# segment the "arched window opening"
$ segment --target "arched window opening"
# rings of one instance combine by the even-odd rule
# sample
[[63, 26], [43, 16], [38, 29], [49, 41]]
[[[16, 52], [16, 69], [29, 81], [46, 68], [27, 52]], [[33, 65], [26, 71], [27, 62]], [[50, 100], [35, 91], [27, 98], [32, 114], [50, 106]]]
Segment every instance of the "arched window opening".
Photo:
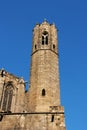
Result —
[[54, 115], [52, 115], [51, 122], [54, 122]]
[[46, 94], [45, 89], [43, 89], [42, 92], [42, 96], [45, 96]]
[[8, 84], [5, 89], [4, 92], [4, 96], [2, 108], [3, 111], [8, 111], [8, 113], [11, 109], [11, 106], [13, 94], [13, 88], [12, 84]]
[[55, 51], [55, 45], [53, 43], [53, 48]]
[[0, 115], [0, 123], [2, 121], [3, 117], [3, 115]]
[[48, 32], [46, 31], [44, 31], [42, 35], [42, 45], [46, 45], [44, 44], [48, 45]]
[[37, 49], [37, 45], [35, 45], [35, 51]]
[[46, 45], [48, 45], [48, 36], [46, 36]]
[[1, 73], [1, 77], [4, 77], [5, 75], [5, 70], [2, 69]]
[[42, 36], [42, 45], [44, 45], [44, 36]]

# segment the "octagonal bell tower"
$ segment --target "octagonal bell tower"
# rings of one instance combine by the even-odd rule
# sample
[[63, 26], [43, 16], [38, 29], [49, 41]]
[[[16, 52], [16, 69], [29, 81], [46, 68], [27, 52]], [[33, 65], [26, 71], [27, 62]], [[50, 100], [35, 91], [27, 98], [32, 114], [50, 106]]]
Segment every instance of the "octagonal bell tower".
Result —
[[[30, 83], [28, 95], [28, 109], [27, 111], [31, 113], [33, 113], [36, 115], [32, 115], [30, 120], [27, 122], [30, 122], [29, 126], [31, 126], [30, 129], [33, 128], [33, 130], [41, 130], [42, 127], [42, 130], [65, 130], [64, 115], [64, 109], [62, 105], [61, 107], [60, 100], [60, 84], [59, 75], [58, 52], [58, 43], [57, 30], [54, 24], [50, 24], [46, 21], [45, 20], [42, 24], [38, 24], [34, 27], [33, 32], [33, 36], [31, 60], [30, 80]], [[33, 127], [32, 125], [33, 122]]]
[[34, 29], [33, 32], [33, 43], [32, 48], [31, 69], [30, 78], [29, 95], [29, 101], [28, 103], [29, 107], [29, 111], [33, 111], [38, 112], [43, 111], [43, 112], [47, 111], [46, 112], [50, 110], [50, 106], [60, 106], [60, 91], [59, 80], [58, 55], [58, 43], [57, 30], [54, 24], [50, 24], [46, 21], [45, 21], [41, 24], [37, 24]]

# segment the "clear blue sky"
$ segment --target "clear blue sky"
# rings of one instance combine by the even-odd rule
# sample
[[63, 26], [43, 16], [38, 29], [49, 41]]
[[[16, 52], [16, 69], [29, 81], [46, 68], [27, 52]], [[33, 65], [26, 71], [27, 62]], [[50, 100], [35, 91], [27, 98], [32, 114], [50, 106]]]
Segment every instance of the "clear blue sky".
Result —
[[36, 23], [41, 23], [44, 19], [45, 18], [51, 23], [55, 23], [57, 28], [59, 29], [59, 52], [60, 76], [61, 98], [61, 103], [65, 108], [65, 118], [67, 130], [86, 130], [87, 126], [87, 92], [87, 1], [85, 0], [71, 0], [73, 1], [67, 0], [43, 0], [45, 1], [37, 0], [1, 0], [0, 3], [0, 68], [4, 67], [7, 71], [12, 73], [20, 77], [24, 77], [25, 81], [29, 79], [30, 69], [30, 57], [31, 53], [32, 37], [32, 30]]

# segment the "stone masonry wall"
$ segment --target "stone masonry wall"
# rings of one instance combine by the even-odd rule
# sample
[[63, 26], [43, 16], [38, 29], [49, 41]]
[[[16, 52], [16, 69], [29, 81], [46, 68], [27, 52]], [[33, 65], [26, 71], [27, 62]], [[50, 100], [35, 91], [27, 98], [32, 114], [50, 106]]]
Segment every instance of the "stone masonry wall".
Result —
[[55, 111], [55, 109], [58, 109], [59, 112], [61, 112], [60, 114], [56, 114], [56, 113], [54, 114], [48, 113], [44, 114], [46, 113], [42, 114], [41, 113], [37, 114], [25, 114], [27, 113], [12, 115], [4, 115], [2, 119], [2, 121], [0, 121], [0, 129], [3, 130], [65, 130], [64, 114], [63, 113], [64, 112], [63, 107], [59, 106], [61, 107], [55, 108], [51, 108], [53, 109], [52, 110], [54, 109], [54, 113], [55, 112], [58, 110]]
[[11, 105], [11, 110], [9, 111], [14, 112], [23, 112], [25, 103], [24, 99], [25, 101], [25, 89], [24, 82], [23, 78], [19, 78], [9, 73], [4, 70], [3, 71], [3, 77], [2, 74], [2, 69], [0, 72], [0, 110], [1, 108], [0, 112], [4, 111], [2, 109], [4, 101], [5, 95], [4, 96], [5, 90], [5, 89], [9, 83], [10, 84], [13, 86], [13, 93]]

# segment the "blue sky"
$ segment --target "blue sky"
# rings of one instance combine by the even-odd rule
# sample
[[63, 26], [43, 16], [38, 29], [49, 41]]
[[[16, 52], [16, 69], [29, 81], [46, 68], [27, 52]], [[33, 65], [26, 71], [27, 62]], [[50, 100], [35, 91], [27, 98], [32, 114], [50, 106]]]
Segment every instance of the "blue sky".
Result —
[[65, 116], [66, 126], [67, 130], [85, 130], [87, 126], [86, 127], [87, 121], [86, 117], [87, 115], [87, 83], [87, 1], [85, 0], [72, 0], [74, 1], [66, 0], [43, 0], [45, 1], [37, 0], [38, 1], [32, 0], [2, 0], [4, 1], [0, 1], [0, 68], [5, 68], [7, 71], [12, 73], [20, 77], [24, 77], [25, 80], [29, 80], [30, 68], [30, 64], [32, 41], [32, 30], [36, 23], [42, 23], [45, 17], [49, 23], [53, 23], [54, 22], [59, 31], [58, 33], [59, 41], [59, 57], [60, 73], [60, 77], [61, 99], [61, 103], [65, 108]]

